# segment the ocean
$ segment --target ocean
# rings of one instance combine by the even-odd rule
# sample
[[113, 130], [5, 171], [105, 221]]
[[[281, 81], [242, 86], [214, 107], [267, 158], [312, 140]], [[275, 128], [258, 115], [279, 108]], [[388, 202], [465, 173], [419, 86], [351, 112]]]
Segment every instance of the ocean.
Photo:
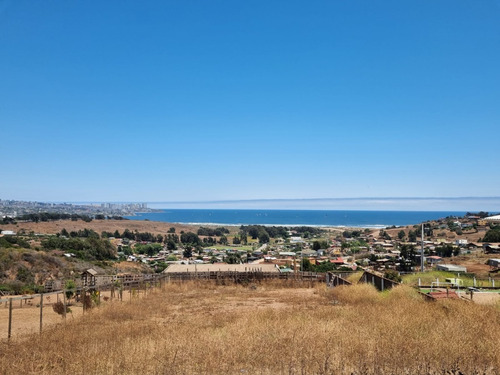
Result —
[[134, 216], [125, 217], [132, 220], [145, 220], [186, 224], [223, 225], [249, 225], [253, 224], [283, 226], [311, 226], [334, 227], [358, 227], [381, 228], [392, 226], [400, 226], [409, 225], [451, 216], [463, 216], [466, 212], [434, 211], [371, 211], [349, 210], [272, 210], [250, 209], [165, 209], [161, 212], [149, 213], [138, 213]]

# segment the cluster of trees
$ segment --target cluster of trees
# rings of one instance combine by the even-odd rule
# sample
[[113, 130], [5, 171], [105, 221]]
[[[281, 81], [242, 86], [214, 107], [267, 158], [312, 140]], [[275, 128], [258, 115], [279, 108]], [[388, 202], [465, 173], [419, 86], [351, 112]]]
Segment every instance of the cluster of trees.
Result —
[[126, 239], [130, 240], [134, 240], [138, 242], [144, 242], [163, 243], [165, 239], [161, 234], [155, 235], [149, 232], [139, 232], [137, 231], [133, 232], [126, 228], [122, 234], [117, 230], [114, 232], [110, 232], [104, 231], [100, 234], [102, 238], [108, 238], [110, 237]]
[[451, 257], [452, 255], [456, 256], [460, 254], [460, 249], [450, 244], [446, 244], [442, 245], [435, 248], [435, 251], [438, 256], [445, 257]]
[[239, 239], [240, 243], [246, 243], [248, 235], [253, 239], [258, 239], [260, 243], [269, 243], [271, 238], [286, 238], [288, 234], [288, 228], [282, 227], [255, 225], [243, 226], [243, 224], [240, 228]]
[[312, 264], [309, 259], [305, 258], [302, 261], [301, 269], [305, 272], [315, 272], [322, 273], [337, 270], [346, 270], [351, 271], [353, 270], [349, 268], [344, 266], [340, 266], [340, 267], [328, 261], [320, 262], [317, 264]]
[[482, 241], [485, 242], [500, 242], [500, 226], [497, 226], [487, 231]]
[[312, 249], [315, 250], [326, 249], [330, 246], [329, 245], [327, 240], [314, 240], [312, 244]]
[[160, 244], [156, 243], [152, 243], [148, 244], [136, 244], [134, 248], [135, 252], [139, 254], [147, 254], [148, 256], [152, 256], [158, 254], [163, 248], [164, 247]]
[[84, 228], [83, 230], [75, 231], [68, 232], [64, 227], [59, 234], [59, 235], [64, 236], [70, 238], [80, 238], [78, 237], [87, 238], [89, 237], [94, 238], [100, 238], [99, 234], [93, 230], [91, 229]]
[[66, 220], [70, 219], [76, 221], [80, 219], [86, 222], [92, 221], [92, 217], [85, 215], [74, 214], [56, 213], [52, 213], [47, 212], [43, 213], [34, 213], [17, 216], [15, 220], [22, 221], [43, 222], [59, 220]]
[[219, 237], [230, 233], [230, 232], [227, 228], [223, 227], [219, 227], [214, 229], [210, 228], [200, 227], [196, 233], [200, 236], [215, 236]]
[[352, 241], [344, 242], [343, 241], [341, 246], [343, 250], [349, 249], [349, 252], [354, 254], [359, 252], [361, 247], [368, 247], [368, 245], [365, 241], [361, 240], [354, 240]]
[[41, 245], [44, 250], [53, 250], [58, 249], [74, 253], [79, 258], [86, 260], [107, 260], [116, 258], [116, 251], [112, 245], [108, 240], [93, 237], [81, 238], [67, 238], [52, 236], [42, 240]]
[[342, 236], [345, 238], [359, 238], [364, 232], [365, 234], [371, 231], [369, 229], [365, 229], [365, 231], [363, 232], [359, 230], [355, 230], [351, 231], [347, 230], [342, 233]]
[[[304, 238], [310, 238], [314, 236], [318, 236], [325, 232], [324, 231], [324, 230], [318, 227], [298, 226], [300, 227], [294, 227], [290, 229], [295, 232], [299, 235]], [[285, 230], [287, 229], [286, 227]]]
[[19, 236], [3, 236], [5, 237], [0, 237], [0, 247], [4, 248], [8, 248], [15, 247], [15, 245], [19, 246], [20, 247], [29, 249], [30, 248], [30, 244], [23, 238]]

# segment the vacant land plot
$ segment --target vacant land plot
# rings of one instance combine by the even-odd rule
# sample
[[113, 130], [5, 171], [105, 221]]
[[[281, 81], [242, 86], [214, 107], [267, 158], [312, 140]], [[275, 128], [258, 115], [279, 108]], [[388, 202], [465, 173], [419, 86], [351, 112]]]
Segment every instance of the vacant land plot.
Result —
[[65, 325], [28, 338], [15, 340], [9, 344], [2, 342], [0, 349], [0, 367], [5, 374], [33, 373], [48, 374], [84, 373], [93, 374], [382, 374], [441, 374], [451, 370], [467, 374], [494, 374], [500, 365], [497, 346], [500, 335], [500, 312], [498, 308], [457, 301], [425, 302], [412, 289], [402, 286], [380, 294], [367, 284], [326, 290], [324, 284], [311, 288], [291, 288], [278, 281], [246, 287], [193, 283], [169, 285], [162, 291], [125, 303], [111, 303]]

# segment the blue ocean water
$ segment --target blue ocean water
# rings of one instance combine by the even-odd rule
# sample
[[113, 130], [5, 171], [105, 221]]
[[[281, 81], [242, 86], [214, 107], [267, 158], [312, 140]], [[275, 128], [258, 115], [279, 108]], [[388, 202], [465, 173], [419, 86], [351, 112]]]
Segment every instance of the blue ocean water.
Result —
[[175, 223], [194, 224], [241, 225], [259, 224], [264, 225], [299, 226], [320, 226], [377, 227], [398, 226], [409, 225], [451, 216], [463, 216], [466, 212], [432, 211], [366, 211], [344, 210], [271, 210], [243, 209], [166, 209], [161, 212], [149, 213], [139, 213], [135, 216], [126, 216], [133, 220], [145, 220]]

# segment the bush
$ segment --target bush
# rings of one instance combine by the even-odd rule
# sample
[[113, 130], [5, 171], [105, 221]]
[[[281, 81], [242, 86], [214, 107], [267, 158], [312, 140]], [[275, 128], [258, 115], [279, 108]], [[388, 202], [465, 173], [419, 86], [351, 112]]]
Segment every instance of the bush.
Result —
[[53, 311], [60, 315], [63, 315], [65, 311], [66, 310], [66, 313], [71, 313], [71, 309], [70, 308], [66, 306], [66, 309], [65, 308], [64, 303], [60, 301], [58, 302], [57, 302], [52, 305], [53, 309]]
[[402, 278], [398, 272], [394, 270], [386, 270], [384, 274], [384, 277], [390, 280], [396, 281], [396, 282], [400, 283], [402, 282]]

